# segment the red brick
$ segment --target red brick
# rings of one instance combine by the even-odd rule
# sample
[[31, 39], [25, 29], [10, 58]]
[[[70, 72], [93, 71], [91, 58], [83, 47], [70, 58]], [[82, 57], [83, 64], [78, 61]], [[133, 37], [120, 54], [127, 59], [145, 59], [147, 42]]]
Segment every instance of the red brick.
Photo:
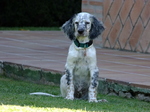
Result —
[[113, 26], [113, 27], [110, 32], [109, 37], [110, 43], [112, 48], [115, 44], [116, 40], [117, 39], [119, 34], [122, 27], [121, 22], [119, 18], [120, 17], [118, 17], [114, 25]]
[[102, 47], [102, 39], [100, 35], [98, 39], [97, 37], [93, 42], [94, 42], [94, 46], [98, 47]]
[[121, 48], [124, 48], [125, 46], [125, 44], [129, 37], [132, 31], [132, 24], [130, 19], [128, 18], [124, 25], [123, 29], [119, 37], [119, 41], [121, 45]]
[[128, 16], [133, 4], [134, 4], [134, 0], [125, 0], [120, 12], [120, 15], [123, 25]]
[[97, 17], [98, 20], [102, 21], [104, 19], [101, 17]]
[[136, 48], [136, 52], [143, 52], [143, 51], [141, 47], [140, 42]]
[[108, 15], [104, 23], [105, 29], [102, 36], [102, 41], [104, 42], [108, 36], [109, 33], [112, 26], [112, 24], [109, 16]]
[[133, 24], [134, 26], [142, 10], [144, 5], [144, 1], [142, 0], [136, 0], [134, 5], [131, 11], [131, 16], [130, 14], [131, 18]]
[[114, 48], [117, 49], [121, 49], [121, 47], [118, 41], [115, 43], [115, 44]]
[[114, 1], [109, 11], [112, 21], [114, 22], [117, 17], [119, 11], [122, 5], [123, 1], [124, 0], [114, 0]]
[[88, 5], [86, 4], [88, 4], [88, 0], [82, 0], [82, 4]]
[[[149, 53], [150, 53], [150, 47], [149, 47], [146, 52]], [[150, 46], [150, 45], [149, 44], [149, 46]]]
[[142, 19], [144, 23], [144, 25], [145, 27], [150, 17], [150, 0], [148, 0], [141, 14]]
[[103, 11], [99, 9], [95, 9], [95, 13], [98, 14], [102, 14]]
[[140, 43], [142, 47], [144, 52], [146, 52], [146, 50], [147, 50], [150, 43], [150, 20], [149, 22], [143, 33], [141, 38]]
[[132, 48], [132, 50], [135, 50], [136, 46], [137, 45], [142, 33], [144, 28], [143, 29], [143, 25], [141, 19], [139, 19], [132, 32], [131, 36], [129, 40], [130, 45]]
[[104, 18], [105, 19], [108, 14], [108, 11], [113, 0], [104, 0], [103, 3], [103, 12], [104, 16], [103, 14]]
[[83, 6], [82, 11], [83, 12], [87, 12], [93, 14], [91, 13], [95, 13], [95, 10], [90, 8], [84, 8]]
[[131, 51], [132, 50], [128, 41], [127, 41], [124, 49], [126, 50], [130, 50]]
[[101, 6], [103, 5], [103, 2], [95, 1], [89, 1], [89, 3], [90, 5]]
[[105, 43], [104, 47], [111, 48], [110, 43], [109, 45], [108, 39]]

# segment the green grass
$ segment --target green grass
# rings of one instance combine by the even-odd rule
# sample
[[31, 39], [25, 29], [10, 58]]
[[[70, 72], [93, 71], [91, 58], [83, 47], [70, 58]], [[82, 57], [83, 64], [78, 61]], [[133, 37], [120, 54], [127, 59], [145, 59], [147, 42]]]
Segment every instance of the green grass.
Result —
[[102, 95], [98, 95], [98, 99], [106, 99], [110, 102], [106, 103], [88, 103], [88, 101], [80, 100], [76, 100], [72, 101], [59, 97], [61, 98], [56, 98], [45, 96], [33, 96], [29, 95], [29, 93], [34, 92], [38, 92], [38, 91], [50, 93], [57, 95], [59, 95], [60, 94], [59, 89], [60, 88], [56, 86], [40, 85], [26, 82], [13, 80], [14, 79], [9, 79], [4, 77], [0, 77], [0, 108], [1, 112], [59, 112], [84, 112], [88, 111], [103, 112], [149, 112], [150, 110], [150, 103], [145, 102], [133, 99], [127, 99], [118, 97]]
[[5, 31], [9, 30], [13, 30], [14, 32], [14, 30], [19, 31], [50, 31], [54, 30], [58, 31], [61, 29], [58, 27], [0, 27], [0, 30], [4, 30], [2, 31], [7, 30]]

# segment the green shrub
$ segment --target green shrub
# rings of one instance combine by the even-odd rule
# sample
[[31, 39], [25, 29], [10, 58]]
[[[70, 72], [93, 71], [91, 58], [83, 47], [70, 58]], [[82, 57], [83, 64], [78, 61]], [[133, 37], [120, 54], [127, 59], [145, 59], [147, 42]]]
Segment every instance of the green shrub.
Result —
[[80, 12], [81, 10], [81, 0], [0, 0], [0, 27], [26, 27], [30, 26], [39, 27], [56, 27], [60, 26], [74, 14]]

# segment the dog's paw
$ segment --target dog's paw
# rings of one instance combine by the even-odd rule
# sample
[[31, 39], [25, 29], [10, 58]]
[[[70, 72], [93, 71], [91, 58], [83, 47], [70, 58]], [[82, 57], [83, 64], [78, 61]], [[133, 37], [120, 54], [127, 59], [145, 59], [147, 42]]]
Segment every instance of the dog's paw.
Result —
[[70, 100], [74, 100], [74, 97], [72, 96], [66, 96], [66, 98], [64, 99]]
[[89, 99], [89, 102], [93, 102], [97, 103], [98, 101], [98, 100], [94, 98], [95, 99]]

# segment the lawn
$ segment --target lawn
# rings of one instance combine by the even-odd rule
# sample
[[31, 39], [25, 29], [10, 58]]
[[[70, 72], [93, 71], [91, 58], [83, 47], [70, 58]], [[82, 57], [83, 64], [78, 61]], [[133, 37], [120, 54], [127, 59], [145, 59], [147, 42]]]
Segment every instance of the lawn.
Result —
[[29, 95], [29, 93], [34, 92], [38, 92], [38, 91], [50, 93], [57, 95], [59, 95], [60, 94], [59, 87], [55, 86], [43, 85], [35, 84], [27, 82], [19, 81], [3, 77], [0, 77], [0, 104], [1, 102], [0, 108], [1, 112], [59, 112], [84, 112], [89, 111], [89, 112], [93, 111], [98, 112], [149, 112], [150, 110], [150, 103], [145, 102], [133, 99], [127, 99], [118, 97], [103, 95], [98, 95], [98, 99], [106, 99], [110, 102], [106, 103], [88, 103], [88, 101], [80, 100], [76, 100], [72, 101], [59, 97], [60, 98], [56, 98], [45, 96], [33, 96]]

